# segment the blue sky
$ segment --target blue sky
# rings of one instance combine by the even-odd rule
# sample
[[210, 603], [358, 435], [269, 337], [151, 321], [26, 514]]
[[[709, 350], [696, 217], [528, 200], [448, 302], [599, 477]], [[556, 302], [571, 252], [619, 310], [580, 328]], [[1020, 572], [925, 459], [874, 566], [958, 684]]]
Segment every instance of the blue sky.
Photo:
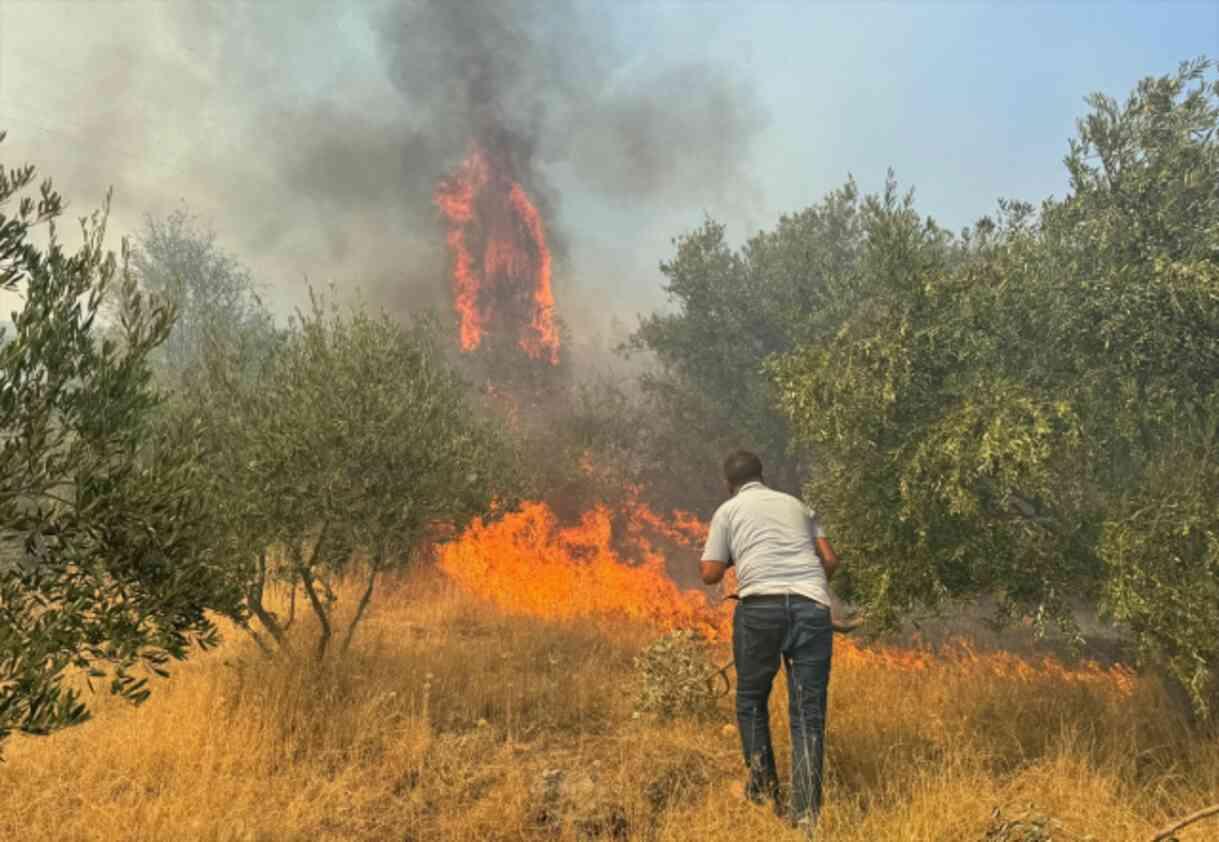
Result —
[[[1092, 91], [1124, 97], [1143, 76], [1171, 73], [1181, 61], [1204, 54], [1219, 58], [1219, 2], [992, 3], [628, 2], [587, 4], [604, 18], [603, 38], [620, 52], [619, 77], [666, 65], [712, 61], [738, 77], [760, 117], [740, 168], [747, 178], [730, 191], [659, 194], [638, 202], [589, 190], [568, 165], [550, 164], [547, 176], [557, 188], [568, 251], [556, 277], [560, 309], [572, 322], [598, 328], [611, 316], [625, 323], [664, 302], [657, 263], [671, 254], [670, 238], [699, 225], [705, 212], [727, 224], [734, 243], [823, 196], [853, 173], [865, 191], [878, 190], [890, 165], [903, 186], [915, 186], [918, 210], [956, 230], [991, 210], [1000, 196], [1038, 201], [1067, 188], [1062, 159]], [[312, 98], [343, 104], [348, 121], [402, 110], [364, 18], [349, 4], [321, 0], [195, 5], [167, 0], [0, 0], [0, 126], [11, 132], [0, 159], [34, 161], [68, 191], [78, 210], [97, 206], [110, 184], [117, 186], [113, 229], [134, 232], [144, 213], [163, 214], [185, 200], [272, 290], [270, 298], [282, 310], [304, 302], [307, 285], [410, 264], [421, 250], [440, 248], [438, 229], [408, 232], [373, 212], [352, 218], [344, 250], [325, 240], [336, 221], [302, 198], [300, 185], [283, 185], [266, 176], [267, 162], [248, 156], [283, 119], [279, 105], [310, 107]], [[697, 156], [706, 136], [676, 136], [668, 140]], [[366, 268], [351, 257], [376, 253], [379, 263]], [[244, 25], [274, 8], [258, 30]], [[362, 8], [388, 0], [359, 0]]]
[[1000, 195], [1036, 200], [1067, 189], [1061, 160], [1091, 91], [1124, 97], [1143, 76], [1172, 72], [1182, 59], [1219, 54], [1219, 3], [1036, 2], [996, 3], [667, 3], [655, 8], [634, 2], [628, 26], [642, 54], [707, 53], [747, 67], [771, 120], [758, 145], [755, 166], [764, 197], [763, 226], [778, 212], [805, 206], [853, 173], [867, 189], [879, 189], [886, 168], [893, 165], [902, 184], [915, 184], [920, 207], [956, 229], [991, 209]]
[[[1077, 120], [1087, 112], [1085, 97], [1096, 90], [1123, 99], [1143, 76], [1172, 73], [1181, 61], [1204, 54], [1219, 58], [1219, 3], [1085, 3], [761, 3], [626, 3], [622, 27], [641, 61], [711, 55], [744, 67], [764, 104], [769, 122], [757, 141], [752, 170], [759, 184], [760, 203], [726, 201], [704, 210], [727, 223], [734, 243], [773, 223], [781, 213], [808, 206], [853, 174], [865, 191], [881, 190], [887, 167], [893, 167], [903, 187], [914, 186], [918, 209], [957, 231], [992, 210], [1001, 196], [1036, 201], [1066, 192], [1068, 185], [1062, 161]], [[694, 208], [660, 210], [645, 222], [648, 249], [657, 259], [671, 252], [666, 236], [689, 228], [701, 218]], [[602, 209], [622, 228], [641, 221], [635, 208]], [[655, 282], [654, 262], [637, 268]], [[592, 206], [572, 214], [597, 214]]]

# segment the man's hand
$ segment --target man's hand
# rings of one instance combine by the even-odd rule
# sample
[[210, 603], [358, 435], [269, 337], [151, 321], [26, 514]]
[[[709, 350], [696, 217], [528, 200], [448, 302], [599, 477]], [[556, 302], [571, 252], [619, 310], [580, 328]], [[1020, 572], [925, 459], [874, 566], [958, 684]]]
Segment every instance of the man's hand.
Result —
[[726, 562], [711, 560], [702, 560], [700, 563], [700, 570], [702, 581], [708, 585], [714, 585], [719, 583], [730, 565]]

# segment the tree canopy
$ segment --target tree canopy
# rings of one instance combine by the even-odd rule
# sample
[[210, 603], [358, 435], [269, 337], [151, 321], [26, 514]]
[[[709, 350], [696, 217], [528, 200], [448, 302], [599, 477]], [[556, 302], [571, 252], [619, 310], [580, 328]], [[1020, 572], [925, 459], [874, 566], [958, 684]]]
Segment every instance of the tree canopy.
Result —
[[644, 318], [626, 350], [651, 352], [659, 366], [642, 384], [658, 417], [636, 446], [665, 454], [688, 498], [711, 504], [720, 497], [713, 466], [730, 446], [759, 450], [775, 484], [793, 490], [800, 475], [807, 500], [824, 513], [851, 564], [840, 587], [863, 605], [879, 629], [894, 626], [913, 613], [938, 610], [954, 600], [993, 597], [1002, 619], [1021, 616], [1075, 630], [1072, 611], [1082, 603], [1100, 606], [1189, 688], [1200, 711], [1213, 693], [1219, 648], [1219, 486], [1215, 486], [1219, 397], [1219, 85], [1208, 60], [1195, 60], [1171, 75], [1143, 80], [1124, 103], [1095, 94], [1065, 157], [1071, 192], [1039, 204], [1000, 200], [997, 211], [956, 236], [917, 212], [912, 192], [901, 194], [891, 172], [881, 195], [860, 196], [853, 182], [733, 251], [714, 220], [675, 242], [675, 257], [661, 266], [673, 308]]
[[1212, 690], [1219, 647], [1219, 489], [1216, 462], [1219, 362], [1219, 84], [1208, 80], [1212, 65], [1196, 60], [1171, 76], [1144, 80], [1123, 105], [1097, 94], [1066, 159], [1072, 192], [1039, 207], [1009, 201], [952, 244], [888, 191], [875, 208], [857, 286], [839, 302], [835, 331], [774, 360], [772, 365], [795, 436], [817, 459], [807, 483], [807, 494], [826, 510], [852, 562], [854, 592], [880, 622], [894, 623], [907, 611], [959, 597], [992, 594], [1006, 611], [1069, 624], [1075, 599], [1092, 597], [1129, 628], [1147, 653], [1166, 660], [1203, 709]]
[[509, 445], [470, 405], [465, 385], [443, 358], [433, 322], [423, 319], [405, 327], [384, 314], [372, 315], [360, 307], [346, 314], [315, 301], [312, 309], [293, 320], [275, 350], [250, 378], [238, 379], [231, 360], [213, 358], [208, 379], [179, 410], [200, 421], [211, 485], [207, 492], [224, 557], [240, 574], [248, 607], [277, 642], [286, 644], [282, 623], [262, 606], [263, 588], [274, 571], [268, 567], [268, 552], [279, 546], [287, 554], [282, 576], [301, 585], [320, 623], [317, 654], [325, 654], [332, 635], [332, 577], [361, 568], [367, 576], [365, 592], [343, 646], [366, 610], [377, 576], [390, 566], [403, 564], [418, 545], [462, 527], [470, 518], [490, 512], [494, 501], [510, 504], [516, 475]]
[[[14, 730], [40, 735], [84, 720], [89, 714], [79, 691], [64, 684], [70, 670], [82, 671], [90, 678], [110, 677], [111, 691], [137, 703], [148, 695], [147, 680], [131, 672], [141, 664], [162, 675], [168, 659], [185, 657], [193, 643], [206, 647], [217, 641], [209, 611], [240, 617], [239, 598], [203, 549], [207, 524], [194, 492], [199, 472], [188, 440], [177, 440], [152, 424], [159, 399], [152, 386], [148, 358], [168, 336], [174, 315], [171, 305], [141, 293], [122, 262], [104, 248], [105, 210], [81, 221], [82, 246], [74, 254], [65, 250], [55, 224], [65, 205], [46, 180], [35, 198], [25, 194], [35, 180], [33, 167], [0, 171], [0, 287], [20, 291], [25, 300], [0, 351], [0, 741]], [[121, 304], [116, 338], [100, 339], [96, 321], [107, 293], [117, 295]]]
[[798, 489], [798, 465], [790, 448], [788, 423], [776, 404], [776, 394], [764, 370], [765, 361], [822, 332], [835, 298], [830, 290], [849, 285], [857, 271], [864, 239], [863, 216], [859, 191], [852, 180], [816, 205], [780, 219], [774, 231], [760, 231], [738, 252], [729, 246], [724, 226], [708, 218], [700, 228], [675, 240], [676, 255], [660, 266], [673, 310], [646, 316], [623, 349], [629, 353], [647, 352], [659, 366], [644, 376], [642, 385], [655, 416], [668, 422], [652, 425], [646, 445], [670, 477], [652, 476], [652, 484], [663, 499], [682, 499], [684, 505], [707, 509], [722, 497], [719, 463], [726, 451], [746, 445], [760, 452], [772, 482], [793, 492]]
[[214, 235], [182, 206], [163, 218], [148, 216], [131, 252], [131, 270], [142, 288], [173, 304], [176, 316], [170, 334], [153, 356], [155, 370], [170, 386], [177, 386], [202, 368], [212, 346], [221, 345], [234, 352], [230, 358], [246, 371], [267, 353], [275, 341], [274, 321], [258, 294], [257, 287], [248, 270], [222, 248]]

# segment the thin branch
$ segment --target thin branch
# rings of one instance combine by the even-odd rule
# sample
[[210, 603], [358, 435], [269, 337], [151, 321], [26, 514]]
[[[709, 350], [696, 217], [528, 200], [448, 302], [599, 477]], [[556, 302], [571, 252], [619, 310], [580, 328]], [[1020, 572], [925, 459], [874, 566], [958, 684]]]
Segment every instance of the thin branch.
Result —
[[[316, 656], [320, 660], [324, 657], [331, 635], [331, 626], [327, 612], [318, 595], [314, 583], [313, 577], [303, 559], [303, 555], [299, 547], [294, 542], [293, 556], [306, 593], [321, 626], [321, 631], [318, 642]], [[310, 556], [310, 563], [316, 562], [319, 551], [327, 534], [329, 526], [329, 521], [325, 521]]]
[[268, 658], [273, 657], [274, 652], [253, 627], [247, 622], [241, 624], [241, 626], [255, 642], [263, 654]]
[[0, 503], [8, 503], [14, 500], [31, 500], [39, 498], [45, 498], [71, 508], [77, 507], [77, 501], [69, 500], [52, 492], [39, 489], [27, 489], [8, 490], [0, 496]]
[[271, 635], [279, 647], [287, 652], [291, 650], [283, 629], [272, 614], [264, 607], [262, 599], [266, 573], [266, 549], [259, 552], [258, 563], [258, 576], [247, 599], [252, 612]]
[[316, 564], [325, 540], [328, 536], [330, 521], [324, 521], [317, 539], [314, 544], [308, 564], [309, 568]]
[[361, 598], [354, 616], [347, 630], [341, 649], [342, 653], [346, 655], [352, 641], [356, 627], [363, 617], [372, 595], [376, 579], [381, 568], [384, 554], [383, 549], [379, 546], [372, 561], [366, 588]]
[[1175, 837], [1177, 832], [1187, 826], [1207, 817], [1219, 814], [1219, 804], [1214, 804], [1178, 820], [1152, 837], [1151, 842], [1164, 842]]
[[257, 602], [261, 606], [264, 593], [265, 583], [267, 575], [267, 554], [264, 547], [258, 554], [257, 575], [254, 587], [254, 591]]
[[286, 621], [283, 625], [285, 632], [293, 624], [295, 617], [297, 589], [297, 579], [298, 575], [296, 571], [293, 571], [290, 580], [290, 599], [288, 616]]
[[316, 655], [319, 660], [323, 659], [331, 634], [331, 629], [327, 613], [315, 589], [312, 576], [302, 568], [301, 575], [303, 586], [315, 613], [319, 620], [321, 631], [318, 641]]

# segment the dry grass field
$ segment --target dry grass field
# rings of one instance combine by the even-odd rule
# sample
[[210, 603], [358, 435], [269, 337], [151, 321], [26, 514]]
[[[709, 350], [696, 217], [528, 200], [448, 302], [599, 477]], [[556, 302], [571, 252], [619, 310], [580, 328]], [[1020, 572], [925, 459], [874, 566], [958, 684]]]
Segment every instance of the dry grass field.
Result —
[[[728, 699], [711, 721], [656, 722], [633, 714], [633, 658], [656, 632], [642, 625], [508, 616], [460, 592], [435, 571], [388, 583], [348, 658], [323, 666], [284, 659], [269, 663], [236, 631], [220, 649], [178, 667], [141, 709], [101, 697], [93, 722], [48, 738], [11, 740], [0, 768], [0, 840], [257, 842], [624, 839], [680, 842], [799, 838], [768, 813], [733, 797], [741, 770]], [[1030, 809], [1063, 823], [1052, 839], [1147, 840], [1168, 820], [1215, 800], [1219, 787], [1219, 742], [1196, 740], [1153, 682], [1097, 667], [1062, 667], [962, 649], [940, 656], [846, 645], [836, 651], [829, 713], [827, 806], [817, 838], [832, 842], [982, 840], [998, 807], [1011, 816]], [[1180, 834], [1182, 842], [1217, 838], [1214, 824], [1201, 823]], [[772, 716], [785, 723], [785, 693], [777, 687]], [[313, 630], [305, 617], [292, 628], [303, 644]], [[776, 727], [782, 763], [788, 759], [783, 727]]]

